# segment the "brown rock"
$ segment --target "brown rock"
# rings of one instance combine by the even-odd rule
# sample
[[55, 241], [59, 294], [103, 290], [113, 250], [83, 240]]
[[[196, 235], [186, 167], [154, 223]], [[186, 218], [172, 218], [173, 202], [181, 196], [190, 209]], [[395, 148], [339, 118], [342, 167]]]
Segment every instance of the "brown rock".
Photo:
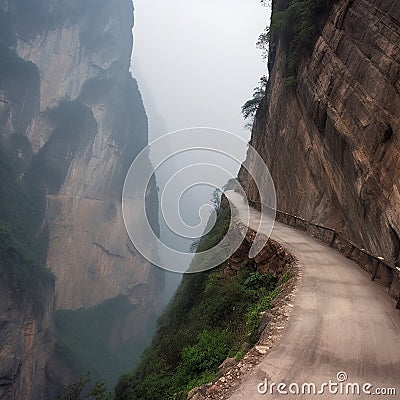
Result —
[[237, 362], [235, 358], [228, 358], [218, 367], [220, 371], [228, 370], [229, 369], [233, 367], [237, 364]]
[[[400, 119], [400, 91], [398, 87], [400, 64], [400, 8], [392, 1], [371, 2], [366, 0], [337, 0], [334, 4], [329, 16], [309, 55], [305, 56], [299, 66], [298, 82], [295, 87], [287, 87], [283, 73], [288, 58], [281, 42], [277, 42], [269, 62], [271, 69], [266, 98], [261, 104], [253, 127], [251, 144], [262, 156], [269, 168], [275, 183], [278, 209], [333, 228], [372, 252], [394, 262], [399, 257], [400, 245]], [[257, 191], [246, 170], [242, 168], [240, 178], [250, 199], [258, 201]], [[307, 227], [298, 220], [298, 227]]]
[[207, 396], [211, 396], [215, 394], [219, 391], [219, 389], [217, 385], [212, 385], [207, 391]]

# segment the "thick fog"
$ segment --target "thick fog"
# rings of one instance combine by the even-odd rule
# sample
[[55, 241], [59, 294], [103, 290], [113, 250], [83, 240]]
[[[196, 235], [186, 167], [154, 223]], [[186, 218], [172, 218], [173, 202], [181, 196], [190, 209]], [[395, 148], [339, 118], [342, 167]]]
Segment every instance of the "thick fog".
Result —
[[[194, 127], [207, 127], [224, 129], [244, 138], [242, 156], [244, 160], [250, 132], [244, 129], [244, 122], [241, 113], [241, 105], [252, 96], [253, 89], [257, 84], [260, 77], [266, 74], [266, 67], [256, 43], [258, 37], [268, 23], [270, 16], [270, 8], [261, 5], [259, 0], [134, 0], [135, 13], [134, 48], [132, 59], [132, 73], [138, 81], [149, 119], [150, 141], [175, 130]], [[182, 199], [180, 206], [182, 215], [188, 224], [196, 225], [198, 221], [198, 208], [209, 200], [213, 189], [203, 185]], [[157, 170], [157, 181], [161, 193], [168, 178], [178, 169], [192, 162], [188, 156], [180, 158], [164, 165], [164, 170]], [[162, 239], [177, 250], [188, 250], [191, 240], [186, 240], [170, 232], [160, 218]], [[233, 175], [237, 174], [240, 164], [229, 166]], [[204, 154], [203, 162], [209, 156]]]
[[266, 73], [266, 67], [255, 44], [259, 35], [268, 23], [270, 11], [268, 7], [263, 7], [258, 0], [134, 0], [135, 18], [133, 64], [133, 74], [138, 79], [150, 121], [150, 133], [152, 139], [161, 135], [160, 128], [168, 131], [195, 126], [204, 126], [225, 129], [249, 138], [249, 133], [242, 129], [244, 124], [240, 112], [241, 105], [249, 98], [260, 77]]

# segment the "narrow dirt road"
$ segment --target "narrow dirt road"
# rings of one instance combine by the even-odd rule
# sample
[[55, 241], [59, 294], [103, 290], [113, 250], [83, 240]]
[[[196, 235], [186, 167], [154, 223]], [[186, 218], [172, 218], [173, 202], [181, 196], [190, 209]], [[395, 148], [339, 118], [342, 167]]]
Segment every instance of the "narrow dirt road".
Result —
[[[395, 308], [394, 302], [380, 285], [371, 281], [370, 276], [355, 263], [347, 259], [339, 252], [302, 232], [276, 222], [271, 237], [280, 243], [299, 260], [301, 279], [291, 316], [283, 338], [277, 345], [244, 380], [230, 398], [234, 400], [273, 399], [389, 399], [400, 399], [400, 311]], [[246, 221], [247, 206], [239, 193], [227, 192], [228, 197], [237, 209], [242, 220]], [[249, 227], [255, 230], [263, 230], [263, 226], [259, 227], [260, 213], [251, 208]], [[271, 383], [285, 383], [287, 387], [281, 386], [281, 394], [276, 386], [271, 387]], [[389, 392], [392, 388], [396, 389], [397, 395], [390, 394], [384, 395], [378, 393], [383, 391]], [[302, 385], [306, 383], [316, 384], [316, 392], [323, 392], [316, 395], [312, 386]], [[346, 381], [344, 375], [337, 377], [338, 372], [344, 372], [347, 376]], [[333, 385], [321, 387], [324, 383], [329, 384], [330, 379]], [[357, 394], [357, 385], [349, 386], [353, 383], [357, 384], [361, 394]], [[337, 394], [335, 394], [335, 383], [337, 383]], [[268, 386], [264, 384], [267, 377]]]

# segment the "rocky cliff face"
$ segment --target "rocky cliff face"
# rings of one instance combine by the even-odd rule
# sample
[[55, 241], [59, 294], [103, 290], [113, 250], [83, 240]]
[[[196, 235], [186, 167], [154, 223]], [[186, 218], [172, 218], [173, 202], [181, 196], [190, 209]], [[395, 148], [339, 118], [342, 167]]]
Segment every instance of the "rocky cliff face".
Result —
[[[285, 211], [336, 229], [357, 243], [391, 261], [399, 261], [400, 241], [400, 216], [398, 212], [400, 204], [400, 144], [400, 8], [395, 0], [337, 0], [333, 4], [328, 16], [310, 52], [303, 57], [299, 66], [296, 85], [288, 86], [284, 74], [288, 56], [282, 35], [274, 39], [270, 49], [270, 73], [266, 97], [262, 102], [257, 113], [252, 133], [251, 143], [260, 153], [268, 165], [276, 186], [278, 209]], [[250, 199], [259, 200], [253, 183], [243, 168], [240, 175]]]
[[53, 384], [49, 378], [47, 368], [48, 360], [51, 356], [54, 340], [52, 333], [52, 312], [53, 308], [52, 299], [53, 289], [43, 290], [36, 301], [18, 298], [3, 281], [0, 285], [1, 312], [0, 331], [1, 348], [0, 353], [0, 399], [40, 399], [51, 398], [58, 390], [58, 384]]
[[133, 9], [129, 1], [102, 2], [90, 2], [84, 5], [77, 2], [68, 3], [68, 13], [61, 6], [62, 2], [55, 3], [50, 10], [50, 20], [61, 14], [63, 18], [48, 28], [34, 34], [29, 32], [17, 37], [16, 51], [21, 58], [33, 62], [38, 68], [40, 76], [40, 87], [39, 110], [26, 132], [34, 153], [49, 156], [48, 162], [61, 171], [55, 186], [48, 194], [48, 217], [50, 232], [50, 244], [47, 266], [56, 274], [57, 308], [70, 309], [92, 306], [121, 293], [127, 294], [134, 300], [136, 296], [135, 287], [148, 280], [149, 268], [133, 251], [124, 229], [120, 202], [122, 185], [128, 167], [133, 158], [147, 143], [147, 121], [136, 83], [128, 73], [132, 43], [131, 34]]
[[[44, 264], [55, 274], [55, 296], [51, 281], [39, 290], [40, 298], [36, 303], [32, 300], [33, 289], [29, 292], [19, 284], [23, 279], [15, 274], [3, 285], [0, 315], [1, 362], [0, 367], [0, 397], [36, 399], [45, 384], [37, 378], [44, 374], [47, 356], [42, 350], [54, 342], [52, 315], [54, 308], [71, 310], [91, 307], [123, 294], [134, 307], [130, 310], [134, 315], [124, 319], [137, 321], [136, 315], [142, 315], [144, 320], [156, 310], [162, 294], [162, 275], [136, 254], [125, 231], [121, 208], [121, 193], [125, 175], [132, 160], [147, 143], [147, 119], [136, 82], [129, 73], [132, 38], [133, 8], [130, 0], [102, 1], [55, 0], [0, 0], [0, 162], [0, 171], [8, 180], [1, 185], [0, 202], [9, 205], [12, 215], [4, 208], [0, 214], [0, 228], [4, 228], [4, 242], [12, 236], [22, 247], [29, 246], [41, 267], [37, 270], [45, 275]], [[157, 197], [154, 189], [148, 211], [156, 221]], [[128, 332], [125, 325], [123, 336], [129, 341], [135, 334], [135, 326]], [[12, 259], [16, 272], [23, 263], [20, 259]], [[19, 305], [13, 300], [19, 296], [25, 299]], [[4, 270], [10, 269], [10, 263], [3, 263]], [[29, 221], [27, 230], [23, 222]], [[26, 392], [18, 392], [21, 386]]]

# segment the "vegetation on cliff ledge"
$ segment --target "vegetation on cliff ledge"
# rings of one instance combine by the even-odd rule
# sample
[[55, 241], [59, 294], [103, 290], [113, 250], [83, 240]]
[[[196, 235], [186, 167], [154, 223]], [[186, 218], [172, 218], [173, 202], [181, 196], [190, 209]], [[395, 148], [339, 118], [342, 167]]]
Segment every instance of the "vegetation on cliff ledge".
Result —
[[245, 127], [247, 128], [251, 128], [253, 124], [254, 118], [261, 102], [264, 97], [266, 93], [266, 88], [268, 81], [267, 76], [262, 76], [260, 80], [258, 85], [253, 91], [253, 97], [244, 103], [241, 110], [244, 119], [248, 121]]
[[19, 149], [24, 147], [24, 139], [18, 138], [16, 134], [9, 149], [10, 155], [0, 151], [0, 270], [3, 282], [20, 298], [27, 296], [37, 299], [43, 293], [42, 289], [53, 285], [55, 276], [44, 266], [47, 253], [47, 232], [45, 228], [40, 229], [44, 211], [44, 202], [41, 188], [33, 187], [30, 181], [25, 181], [19, 171], [18, 158], [13, 157], [13, 146]]
[[[275, 1], [274, 8], [271, 18], [271, 23], [259, 37], [257, 45], [263, 52], [263, 58], [274, 57], [270, 52], [272, 45], [276, 38], [280, 37], [286, 53], [286, 58], [285, 69], [283, 72], [287, 86], [294, 86], [297, 82], [298, 67], [304, 55], [311, 51], [313, 45], [318, 35], [327, 15], [335, 0], [290, 0], [289, 2]], [[265, 95], [268, 81], [268, 77], [264, 76], [260, 80], [259, 85], [254, 89], [252, 98], [245, 102], [242, 108], [242, 115], [247, 122], [245, 127], [252, 128], [254, 118], [261, 102]], [[270, 59], [268, 63], [272, 64], [274, 60]]]
[[264, 51], [265, 56], [267, 56], [271, 41], [276, 37], [280, 37], [287, 52], [286, 67], [285, 75], [289, 84], [296, 81], [298, 67], [303, 56], [310, 51], [324, 23], [325, 19], [335, 0], [291, 0], [288, 2], [277, 1], [272, 14], [270, 26], [260, 35], [257, 45]]
[[[225, 264], [214, 270], [185, 276], [173, 300], [159, 321], [156, 335], [150, 348], [146, 351], [138, 368], [131, 374], [122, 376], [116, 388], [116, 400], [150, 400], [185, 399], [188, 392], [193, 388], [211, 381], [217, 377], [219, 365], [228, 357], [240, 358], [257, 339], [257, 332], [260, 322], [260, 313], [268, 309], [271, 302], [278, 292], [276, 278], [257, 272], [252, 260], [244, 260], [241, 270], [236, 272], [227, 269]], [[230, 219], [230, 210], [222, 209], [219, 213], [215, 226], [199, 243], [198, 250], [205, 250], [214, 246], [225, 235]]]

